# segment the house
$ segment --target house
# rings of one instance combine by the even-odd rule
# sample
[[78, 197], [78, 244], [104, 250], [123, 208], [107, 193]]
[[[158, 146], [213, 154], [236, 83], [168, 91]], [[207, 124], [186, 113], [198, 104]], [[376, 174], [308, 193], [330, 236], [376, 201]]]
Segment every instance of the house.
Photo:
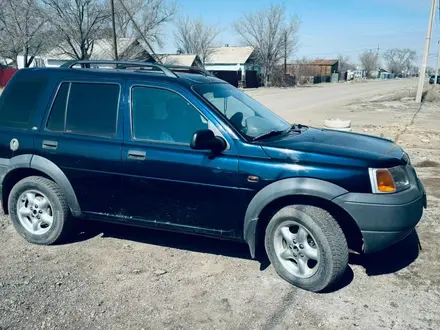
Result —
[[298, 80], [302, 77], [314, 77], [314, 82], [330, 82], [332, 74], [339, 73], [339, 60], [335, 59], [316, 59], [316, 60], [291, 64], [287, 64], [287, 73], [293, 76], [297, 76]]
[[157, 54], [157, 57], [161, 60], [162, 64], [166, 65], [185, 66], [190, 66], [203, 68], [203, 64], [199, 56], [198, 55], [190, 54]]
[[390, 79], [392, 75], [392, 74], [387, 71], [387, 70], [380, 68], [376, 71], [376, 77], [380, 79]]
[[227, 46], [211, 48], [208, 56], [205, 62], [205, 69], [219, 78], [224, 80], [237, 87], [240, 86], [251, 88], [260, 86], [257, 74], [262, 69], [256, 64], [254, 48], [250, 46]]
[[316, 77], [317, 76], [330, 76], [334, 73], [337, 73], [339, 70], [339, 60], [335, 59], [318, 59], [311, 61], [310, 64], [314, 69]]
[[[117, 41], [119, 60], [141, 60], [145, 61], [150, 60], [154, 61], [148, 50], [147, 46], [141, 39], [133, 38], [118, 38]], [[64, 43], [47, 53], [40, 56], [44, 61], [44, 66], [49, 67], [58, 67], [70, 60], [75, 59], [63, 50], [70, 50], [66, 43]], [[93, 49], [89, 60], [110, 60], [114, 59], [114, 51], [112, 39], [99, 39], [94, 41]]]

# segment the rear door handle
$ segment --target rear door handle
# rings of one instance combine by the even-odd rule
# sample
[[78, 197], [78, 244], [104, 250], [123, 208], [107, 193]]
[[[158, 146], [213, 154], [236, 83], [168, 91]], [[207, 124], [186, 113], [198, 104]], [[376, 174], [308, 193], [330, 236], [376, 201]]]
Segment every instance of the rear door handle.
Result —
[[58, 142], [57, 141], [53, 141], [45, 140], [42, 142], [42, 148], [45, 149], [56, 150], [58, 146]]
[[145, 160], [146, 158], [146, 153], [145, 151], [133, 150], [129, 150], [128, 153], [128, 159], [139, 160]]

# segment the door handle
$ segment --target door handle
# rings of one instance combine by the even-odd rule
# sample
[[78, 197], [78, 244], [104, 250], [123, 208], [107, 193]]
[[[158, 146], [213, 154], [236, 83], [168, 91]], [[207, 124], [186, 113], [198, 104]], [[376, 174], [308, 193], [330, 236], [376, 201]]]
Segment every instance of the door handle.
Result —
[[58, 143], [59, 142], [55, 141], [44, 140], [42, 143], [42, 148], [45, 149], [56, 150], [58, 145]]
[[144, 151], [133, 150], [129, 150], [128, 153], [128, 159], [139, 160], [145, 160], [146, 158], [146, 152]]

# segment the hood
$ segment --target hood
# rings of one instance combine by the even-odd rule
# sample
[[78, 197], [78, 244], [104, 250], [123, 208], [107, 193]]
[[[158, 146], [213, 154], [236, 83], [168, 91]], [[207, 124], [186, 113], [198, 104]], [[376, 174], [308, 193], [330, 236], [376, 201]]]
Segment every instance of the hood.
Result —
[[266, 141], [261, 145], [271, 158], [286, 157], [284, 152], [279, 152], [275, 149], [286, 149], [296, 151], [302, 151], [308, 153], [331, 155], [339, 157], [348, 158], [366, 161], [369, 165], [392, 166], [406, 163], [402, 158], [404, 154], [403, 150], [396, 144], [390, 140], [373, 136], [355, 133], [323, 129], [310, 128], [305, 130], [300, 134], [289, 134], [281, 138]]

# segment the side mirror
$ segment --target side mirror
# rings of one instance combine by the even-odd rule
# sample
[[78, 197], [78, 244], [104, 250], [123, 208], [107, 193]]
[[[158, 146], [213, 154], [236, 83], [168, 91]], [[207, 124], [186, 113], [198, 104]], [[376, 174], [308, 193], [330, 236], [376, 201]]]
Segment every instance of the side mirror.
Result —
[[226, 141], [220, 137], [216, 137], [212, 131], [208, 129], [204, 130], [200, 130], [195, 133], [192, 138], [190, 145], [191, 148], [195, 150], [211, 150], [214, 154], [218, 154], [225, 150], [227, 146]]

